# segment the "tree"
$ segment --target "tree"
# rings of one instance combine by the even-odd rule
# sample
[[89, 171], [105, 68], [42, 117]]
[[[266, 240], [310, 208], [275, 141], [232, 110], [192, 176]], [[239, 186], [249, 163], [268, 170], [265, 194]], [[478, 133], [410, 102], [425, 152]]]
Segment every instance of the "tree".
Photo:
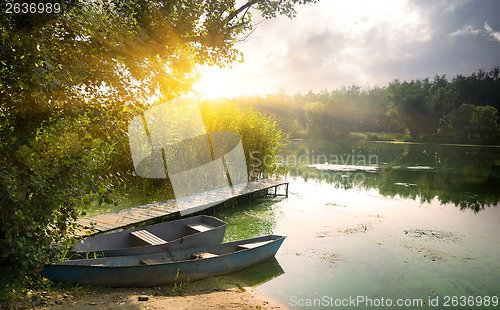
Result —
[[320, 102], [312, 102], [305, 105], [304, 109], [307, 121], [307, 130], [310, 135], [317, 138], [322, 139], [330, 139], [336, 136], [337, 132], [334, 120], [327, 104]]
[[107, 178], [131, 167], [126, 140], [126, 129], [130, 118], [148, 108], [147, 99], [153, 95], [166, 99], [171, 99], [189, 90], [196, 77], [195, 65], [204, 64], [223, 66], [242, 59], [234, 44], [245, 39], [253, 27], [251, 11], [259, 11], [264, 18], [274, 18], [278, 13], [290, 17], [296, 16], [295, 5], [315, 2], [317, 0], [251, 0], [247, 1], [183, 0], [95, 0], [91, 1], [63, 0], [61, 13], [39, 14], [0, 14], [0, 163], [0, 256], [2, 265], [26, 271], [47, 260], [51, 243], [60, 241], [69, 221], [77, 216], [78, 206], [94, 198], [112, 200], [114, 195], [112, 185]]
[[436, 131], [438, 124], [438, 120], [432, 112], [428, 102], [428, 96], [431, 86], [427, 78], [422, 81], [416, 80], [402, 83], [397, 80], [389, 84], [388, 89], [391, 99], [389, 110], [392, 114], [406, 130], [412, 138], [420, 138], [428, 136]]
[[456, 142], [464, 143], [485, 144], [492, 144], [498, 141], [498, 135], [500, 130], [497, 122], [498, 116], [498, 112], [496, 108], [489, 106], [475, 106], [468, 104], [462, 104], [458, 109], [449, 113], [446, 118], [446, 126], [444, 132]]
[[493, 144], [498, 138], [498, 134], [500, 133], [500, 129], [498, 125], [498, 113], [497, 109], [491, 106], [477, 106], [475, 109], [475, 113], [473, 113], [471, 121], [474, 127], [474, 131], [473, 136], [479, 143], [484, 144]]

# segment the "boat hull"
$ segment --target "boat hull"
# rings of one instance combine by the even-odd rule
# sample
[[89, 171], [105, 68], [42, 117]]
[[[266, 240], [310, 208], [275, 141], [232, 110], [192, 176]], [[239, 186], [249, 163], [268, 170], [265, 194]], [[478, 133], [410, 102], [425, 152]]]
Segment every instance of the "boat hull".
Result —
[[[151, 225], [93, 237], [89, 237], [76, 243], [71, 250], [74, 257], [85, 258], [107, 257], [146, 254], [177, 250], [215, 244], [220, 244], [223, 240], [227, 225], [226, 223], [214, 217], [205, 215], [202, 215], [193, 217]], [[132, 246], [131, 242], [130, 233], [144, 230], [164, 240], [165, 242], [152, 245]], [[205, 231], [201, 231], [189, 230], [188, 225], [199, 225], [201, 224], [213, 227]]]
[[[273, 235], [210, 246], [154, 254], [106, 258], [89, 259], [69, 261], [44, 266], [41, 275], [51, 280], [99, 286], [116, 287], [122, 287], [133, 286], [137, 287], [167, 285], [177, 283], [194, 281], [205, 278], [229, 273], [255, 264], [274, 256], [286, 237]], [[192, 258], [197, 253], [216, 253], [216, 255], [206, 258]], [[241, 246], [250, 243], [263, 243], [253, 248], [245, 248]], [[160, 262], [149, 265], [142, 265], [138, 262], [148, 261]]]

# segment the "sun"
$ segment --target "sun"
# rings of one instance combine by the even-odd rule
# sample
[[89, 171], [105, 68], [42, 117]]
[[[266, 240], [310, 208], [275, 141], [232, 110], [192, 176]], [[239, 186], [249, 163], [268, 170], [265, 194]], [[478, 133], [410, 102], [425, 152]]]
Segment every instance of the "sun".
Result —
[[241, 90], [239, 87], [238, 83], [234, 78], [234, 74], [233, 69], [228, 68], [206, 67], [201, 70], [201, 79], [193, 86], [193, 90], [199, 95], [207, 99], [213, 99], [219, 97], [224, 97], [231, 98], [237, 96]]

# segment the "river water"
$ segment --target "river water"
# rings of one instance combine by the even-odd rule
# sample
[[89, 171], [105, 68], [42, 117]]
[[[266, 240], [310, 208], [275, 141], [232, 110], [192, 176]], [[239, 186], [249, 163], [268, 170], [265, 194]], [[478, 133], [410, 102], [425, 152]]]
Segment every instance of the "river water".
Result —
[[417, 144], [293, 141], [281, 155], [282, 163], [288, 163], [289, 196], [285, 198], [262, 199], [255, 203], [217, 211], [217, 216], [228, 222], [226, 241], [268, 234], [278, 234], [288, 236], [275, 258], [236, 274], [235, 278], [256, 286], [258, 290], [292, 308], [305, 309], [352, 309], [385, 308], [416, 309], [427, 305], [435, 309], [457, 309], [467, 306], [489, 305], [490, 310], [500, 297], [500, 148], [489, 147]]

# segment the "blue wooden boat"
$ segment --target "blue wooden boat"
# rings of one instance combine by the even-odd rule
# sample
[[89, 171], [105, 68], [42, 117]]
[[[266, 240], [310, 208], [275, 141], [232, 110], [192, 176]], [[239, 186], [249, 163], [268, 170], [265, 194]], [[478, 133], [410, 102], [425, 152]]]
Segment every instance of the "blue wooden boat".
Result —
[[151, 225], [93, 237], [89, 237], [83, 240], [79, 241], [73, 246], [72, 251], [79, 258], [89, 258], [119, 256], [145, 254], [189, 248], [215, 244], [220, 244], [223, 240], [227, 224], [219, 219], [209, 216], [201, 215], [193, 217]]
[[285, 238], [284, 236], [271, 235], [215, 245], [172, 251], [141, 255], [63, 261], [53, 264], [45, 265], [40, 274], [53, 281], [58, 281], [99, 286], [118, 287], [136, 286], [135, 287], [166, 285], [183, 282], [184, 283], [218, 275], [226, 274], [252, 265], [260, 262], [275, 255]]

